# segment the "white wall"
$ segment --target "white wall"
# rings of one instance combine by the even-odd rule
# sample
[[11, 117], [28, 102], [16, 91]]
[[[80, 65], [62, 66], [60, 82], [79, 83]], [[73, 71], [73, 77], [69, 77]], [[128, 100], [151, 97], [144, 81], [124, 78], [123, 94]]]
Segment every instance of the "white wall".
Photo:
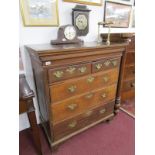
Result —
[[[58, 27], [23, 27], [22, 19], [20, 13], [19, 22], [19, 27], [20, 41], [20, 45], [26, 76], [31, 88], [35, 91], [32, 72], [31, 70], [30, 61], [27, 55], [25, 55], [23, 45], [28, 44], [32, 44], [49, 43], [50, 41], [51, 40], [56, 39]], [[97, 28], [98, 30], [97, 24], [98, 22], [103, 20], [104, 5], [104, 1], [102, 6], [94, 6], [88, 5], [88, 7], [91, 11], [90, 13], [89, 32], [87, 36], [83, 37], [81, 37], [85, 42], [94, 41], [97, 39]], [[72, 9], [73, 8], [75, 7], [76, 3], [70, 3], [61, 1], [63, 0], [58, 0], [59, 17], [59, 21], [60, 25], [71, 24], [72, 22], [71, 18], [72, 19], [71, 15]], [[26, 114], [22, 114], [19, 119], [19, 129], [20, 131], [24, 129], [29, 127], [29, 122], [28, 122]], [[113, 28], [111, 31], [112, 33], [117, 32], [134, 32], [134, 29], [130, 28], [123, 28], [125, 29], [117, 28]], [[39, 123], [38, 115], [38, 112], [37, 101], [35, 97], [34, 102], [36, 109], [37, 119]], [[105, 33], [107, 32], [107, 28], [103, 28], [102, 27], [101, 32]]]

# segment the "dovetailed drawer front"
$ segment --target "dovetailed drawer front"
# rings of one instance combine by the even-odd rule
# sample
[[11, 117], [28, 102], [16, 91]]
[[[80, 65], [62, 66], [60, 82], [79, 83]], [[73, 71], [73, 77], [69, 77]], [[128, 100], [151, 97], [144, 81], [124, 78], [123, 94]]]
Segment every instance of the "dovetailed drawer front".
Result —
[[54, 104], [52, 104], [52, 120], [54, 123], [61, 122], [61, 121], [77, 115], [78, 114], [83, 112], [89, 109], [102, 103], [102, 104], [108, 102], [106, 101], [111, 101], [115, 99], [117, 85], [115, 84], [116, 85], [112, 85], [103, 89], [100, 89], [96, 91], [91, 92], [81, 96], [70, 98], [72, 99], [65, 100], [61, 102]]
[[128, 66], [130, 67], [126, 67], [124, 73], [124, 80], [131, 78], [134, 78], [135, 76], [135, 67], [133, 66]]
[[53, 123], [54, 137], [54, 141], [55, 141], [64, 137], [72, 133], [77, 131], [78, 130], [83, 128], [90, 124], [103, 118], [113, 113], [114, 107], [114, 102], [111, 102], [105, 105], [100, 106], [90, 110], [85, 111], [85, 112], [80, 114], [75, 117], [73, 117], [70, 119], [64, 121], [60, 123], [55, 124], [55, 126]]
[[98, 73], [83, 77], [70, 80], [67, 80], [61, 83], [55, 84], [54, 84], [51, 86], [50, 87], [51, 99], [53, 103], [56, 102], [66, 99], [70, 97], [71, 97], [84, 93], [88, 92], [92, 90], [108, 86], [109, 84], [116, 83], [118, 79], [119, 69], [112, 69], [114, 70], [105, 71], [107, 72]]
[[72, 78], [77, 77], [91, 73], [91, 64], [87, 63], [89, 64], [74, 65], [60, 68], [52, 69], [49, 70], [49, 83], [55, 82], [63, 80]]
[[115, 68], [119, 66], [120, 64], [120, 58], [114, 58], [116, 59], [113, 58], [109, 59], [111, 58], [107, 59], [104, 59], [100, 61], [97, 61], [92, 64], [92, 70], [93, 74], [95, 72], [106, 71], [104, 70]]
[[135, 88], [135, 80], [133, 79], [134, 80], [124, 81], [123, 84], [122, 89], [123, 91], [134, 90]]
[[126, 55], [125, 64], [128, 65], [136, 63], [135, 62], [135, 52], [128, 52]]

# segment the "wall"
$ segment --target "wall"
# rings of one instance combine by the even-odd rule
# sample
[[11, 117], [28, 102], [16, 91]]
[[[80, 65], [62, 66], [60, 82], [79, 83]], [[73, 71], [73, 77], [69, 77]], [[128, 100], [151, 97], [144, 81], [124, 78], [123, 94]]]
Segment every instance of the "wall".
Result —
[[[25, 71], [26, 76], [31, 88], [35, 91], [35, 89], [32, 72], [30, 64], [29, 56], [25, 53], [23, 45], [32, 44], [49, 43], [50, 41], [51, 40], [56, 39], [58, 27], [23, 27], [22, 19], [20, 13], [19, 22], [19, 26], [20, 42], [20, 46], [24, 65]], [[88, 5], [88, 8], [91, 10], [90, 15], [89, 29], [89, 33], [86, 37], [81, 37], [85, 42], [94, 41], [97, 39], [97, 28], [98, 30], [97, 24], [98, 22], [103, 20], [104, 5], [103, 3], [103, 6], [94, 6]], [[71, 16], [72, 8], [74, 8], [76, 4], [77, 3], [70, 3], [61, 1], [63, 0], [58, 0], [59, 16], [59, 21], [60, 25], [70, 24], [72, 23], [71, 18], [72, 20]], [[21, 114], [19, 120], [19, 130], [22, 130], [29, 127], [29, 123], [26, 114]], [[112, 33], [117, 32], [134, 32], [134, 29], [130, 28], [123, 28], [125, 29], [117, 28], [111, 30]], [[38, 110], [37, 104], [37, 100], [35, 97], [34, 101], [36, 109], [37, 120], [39, 123]], [[103, 28], [102, 27], [101, 32], [105, 33], [108, 31], [107, 28]]]

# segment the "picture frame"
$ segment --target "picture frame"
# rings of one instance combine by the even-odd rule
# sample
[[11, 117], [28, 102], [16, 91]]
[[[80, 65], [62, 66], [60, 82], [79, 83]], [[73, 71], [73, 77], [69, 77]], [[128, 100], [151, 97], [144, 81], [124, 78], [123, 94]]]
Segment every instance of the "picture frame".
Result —
[[106, 0], [108, 1], [118, 3], [130, 5], [134, 5], [135, 1], [136, 0]]
[[122, 28], [128, 28], [130, 24], [130, 19], [132, 8], [132, 6], [130, 5], [122, 4], [108, 1], [107, 0], [105, 4], [104, 15], [104, 21], [110, 23], [108, 22], [112, 22], [114, 23], [110, 25], [111, 27]]
[[45, 0], [20, 0], [21, 16], [22, 14], [23, 24], [25, 26], [59, 26], [58, 6], [58, 0], [51, 0], [53, 1]]
[[102, 0], [62, 0], [65, 2], [69, 2], [82, 4], [91, 5], [98, 6], [102, 6]]

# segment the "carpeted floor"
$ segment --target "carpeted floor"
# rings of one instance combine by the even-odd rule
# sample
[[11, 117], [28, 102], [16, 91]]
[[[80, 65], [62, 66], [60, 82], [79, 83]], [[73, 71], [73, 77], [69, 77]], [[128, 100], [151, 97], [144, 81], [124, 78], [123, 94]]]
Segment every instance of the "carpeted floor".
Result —
[[[96, 155], [134, 155], [135, 150], [134, 131], [135, 126], [134, 123], [135, 123], [134, 119], [122, 111], [120, 111], [120, 113], [109, 123], [103, 123], [96, 126], [68, 140], [63, 144], [60, 146], [57, 152], [51, 153], [49, 146], [44, 136], [44, 134], [41, 129], [41, 139], [43, 155]], [[28, 129], [21, 132], [20, 131], [19, 138], [19, 142], [20, 140], [19, 147], [20, 155], [36, 155], [36, 151], [35, 151], [33, 142], [30, 136], [30, 130]]]

